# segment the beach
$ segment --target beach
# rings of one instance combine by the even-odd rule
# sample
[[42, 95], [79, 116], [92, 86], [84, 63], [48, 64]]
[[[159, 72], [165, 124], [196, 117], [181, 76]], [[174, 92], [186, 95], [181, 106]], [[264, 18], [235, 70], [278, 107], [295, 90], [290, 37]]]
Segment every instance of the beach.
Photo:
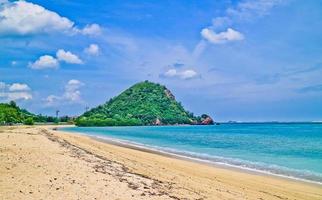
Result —
[[52, 130], [55, 126], [13, 126], [11, 127], [0, 127], [0, 195], [2, 199], [309, 199], [307, 200], [322, 199], [322, 186], [278, 177], [213, 166], [158, 154], [108, 143], [82, 135]]

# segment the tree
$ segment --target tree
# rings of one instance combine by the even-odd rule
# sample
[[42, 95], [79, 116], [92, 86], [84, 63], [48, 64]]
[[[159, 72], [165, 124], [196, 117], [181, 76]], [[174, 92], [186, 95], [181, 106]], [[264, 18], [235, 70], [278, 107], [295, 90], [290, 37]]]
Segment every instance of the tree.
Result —
[[16, 108], [17, 108], [17, 105], [15, 101], [10, 101], [9, 104], [11, 107]]
[[30, 117], [26, 119], [25, 118], [24, 123], [26, 125], [34, 125], [34, 121], [32, 117]]

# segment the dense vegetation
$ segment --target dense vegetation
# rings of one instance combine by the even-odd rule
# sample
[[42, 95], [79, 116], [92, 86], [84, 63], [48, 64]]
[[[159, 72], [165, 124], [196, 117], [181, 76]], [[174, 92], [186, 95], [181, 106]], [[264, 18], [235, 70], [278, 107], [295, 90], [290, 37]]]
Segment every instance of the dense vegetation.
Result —
[[4, 103], [0, 103], [0, 124], [10, 124], [23, 123], [27, 120], [29, 124], [33, 123], [33, 119], [34, 115], [23, 109], [21, 109], [17, 106], [15, 102], [12, 101], [8, 104]]
[[169, 90], [164, 86], [146, 81], [138, 83], [126, 90], [116, 97], [113, 98], [104, 104], [90, 110], [81, 115], [76, 121], [76, 125], [81, 126], [122, 126], [145, 125], [153, 125], [184, 124], [200, 124], [204, 117], [208, 117], [207, 115], [203, 115], [203, 117], [196, 117], [191, 113], [185, 110], [181, 104], [175, 100], [175, 98]]
[[9, 102], [11, 103], [0, 103], [0, 125], [6, 125], [21, 124], [32, 125], [35, 123], [49, 123], [66, 122], [70, 121], [70, 118], [66, 116], [59, 118], [49, 116], [37, 115], [31, 113], [24, 109], [19, 108], [14, 101]]

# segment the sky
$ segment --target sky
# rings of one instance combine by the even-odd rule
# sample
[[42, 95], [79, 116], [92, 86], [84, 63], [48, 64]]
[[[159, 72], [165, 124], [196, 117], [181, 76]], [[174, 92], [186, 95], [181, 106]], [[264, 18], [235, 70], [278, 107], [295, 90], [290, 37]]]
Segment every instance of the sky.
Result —
[[0, 0], [0, 102], [16, 101], [20, 106], [38, 114], [55, 115], [56, 109], [60, 110], [60, 114], [74, 116], [83, 113], [86, 107], [91, 108], [103, 103], [137, 82], [148, 80], [166, 85], [186, 109], [198, 115], [204, 113], [210, 114], [216, 121], [322, 121], [322, 2], [314, 0], [202, 0], [162, 0], [131, 0], [90, 1], [82, 0], [46, 0], [14, 1]]

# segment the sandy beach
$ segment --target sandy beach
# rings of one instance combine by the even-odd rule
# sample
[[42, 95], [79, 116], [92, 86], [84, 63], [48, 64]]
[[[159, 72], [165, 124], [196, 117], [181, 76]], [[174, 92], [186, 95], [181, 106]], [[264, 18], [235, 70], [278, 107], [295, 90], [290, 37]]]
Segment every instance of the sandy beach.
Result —
[[147, 152], [106, 143], [85, 136], [52, 130], [53, 126], [15, 126], [11, 127], [0, 127], [0, 199], [305, 199], [309, 200], [322, 199], [322, 186], [308, 183], [280, 178], [272, 176], [250, 173], [206, 165]]

